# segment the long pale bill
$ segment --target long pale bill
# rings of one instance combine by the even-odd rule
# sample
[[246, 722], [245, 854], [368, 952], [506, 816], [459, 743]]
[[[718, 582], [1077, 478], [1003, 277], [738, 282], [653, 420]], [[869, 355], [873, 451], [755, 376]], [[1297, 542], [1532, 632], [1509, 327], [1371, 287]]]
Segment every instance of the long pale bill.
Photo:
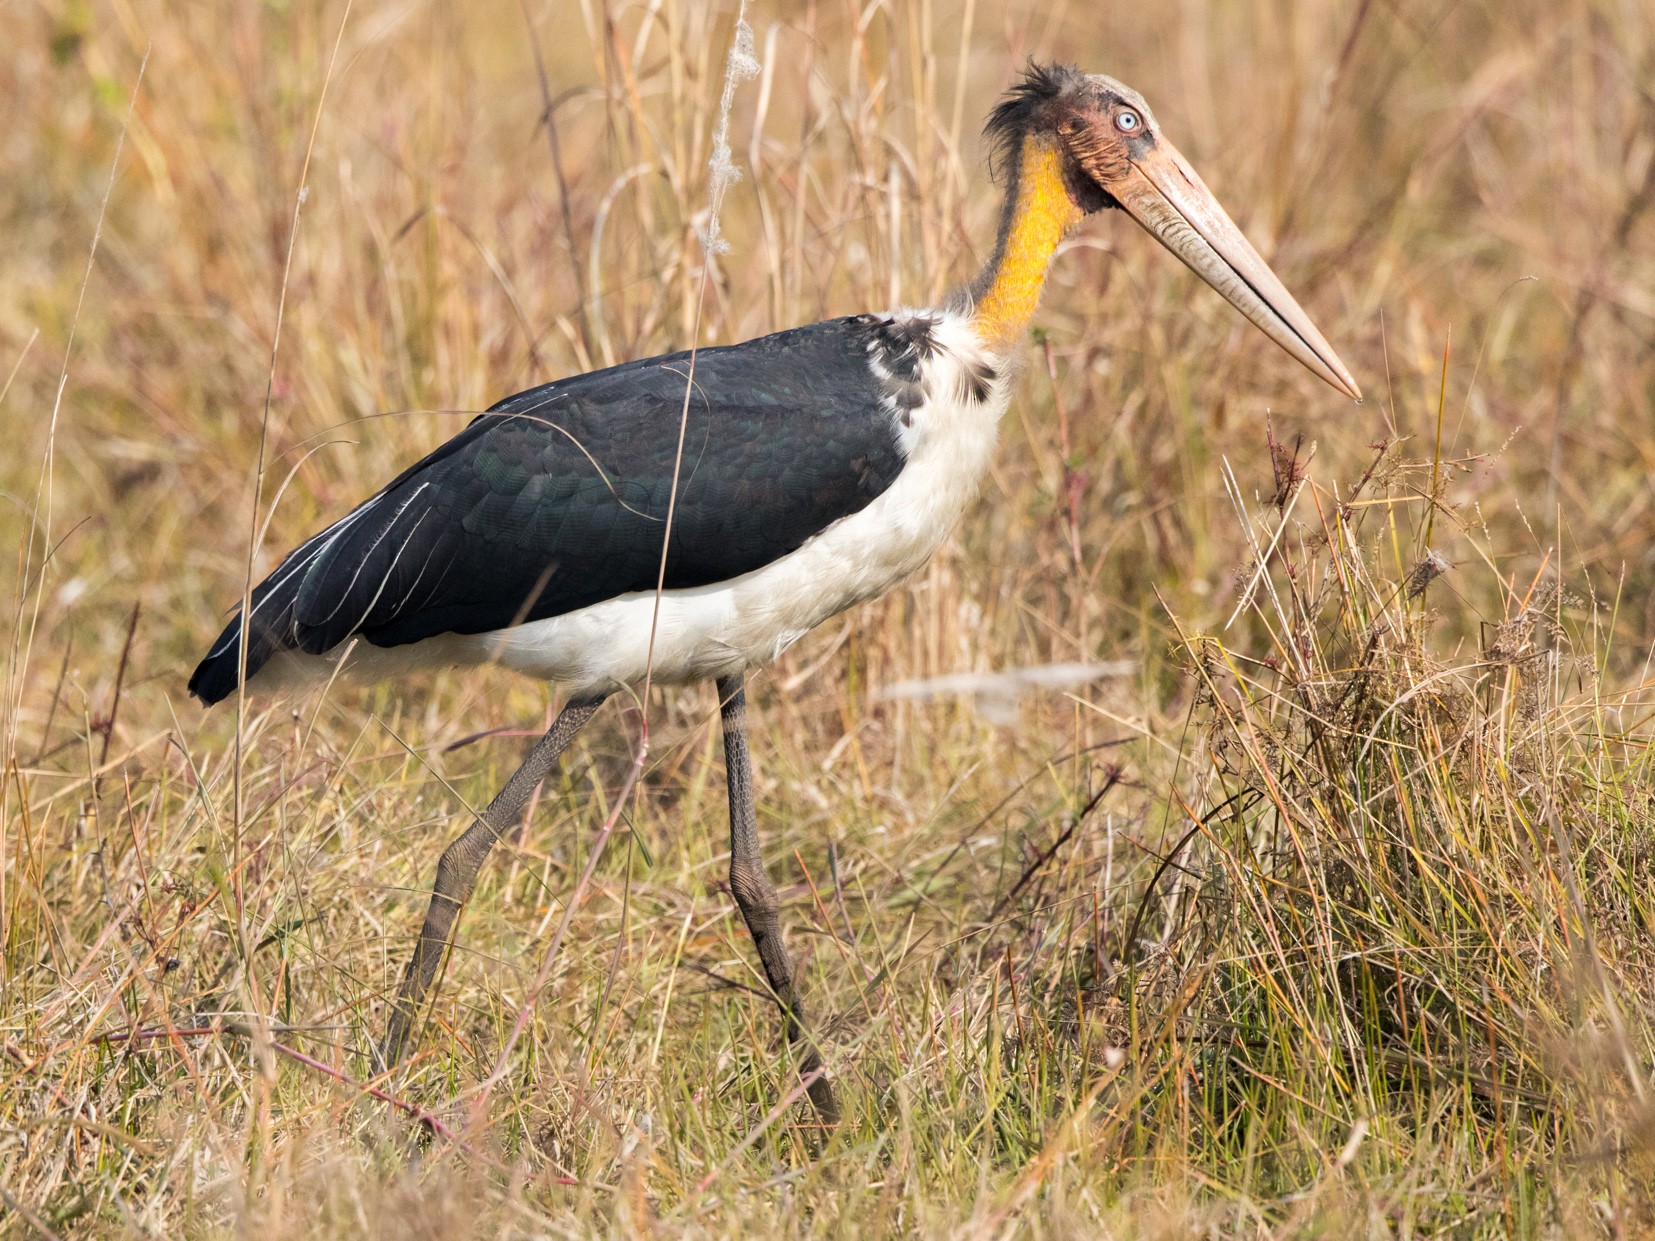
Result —
[[1333, 387], [1360, 402], [1361, 390], [1332, 348], [1181, 155], [1161, 138], [1153, 151], [1134, 163], [1122, 182], [1108, 187], [1116, 199], [1140, 224], [1294, 358]]

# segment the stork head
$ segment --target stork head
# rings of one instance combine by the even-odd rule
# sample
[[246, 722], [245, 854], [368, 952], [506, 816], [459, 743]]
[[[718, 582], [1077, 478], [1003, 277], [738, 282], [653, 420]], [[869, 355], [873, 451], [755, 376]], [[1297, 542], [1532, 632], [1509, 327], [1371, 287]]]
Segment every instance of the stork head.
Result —
[[1029, 144], [1051, 149], [1068, 200], [1080, 215], [1108, 208], [1121, 208], [1292, 356], [1330, 385], [1358, 401], [1360, 390], [1334, 351], [1176, 148], [1166, 139], [1142, 96], [1115, 80], [1064, 66], [1032, 66], [991, 115], [986, 133], [997, 149], [1000, 174], [1015, 177]]

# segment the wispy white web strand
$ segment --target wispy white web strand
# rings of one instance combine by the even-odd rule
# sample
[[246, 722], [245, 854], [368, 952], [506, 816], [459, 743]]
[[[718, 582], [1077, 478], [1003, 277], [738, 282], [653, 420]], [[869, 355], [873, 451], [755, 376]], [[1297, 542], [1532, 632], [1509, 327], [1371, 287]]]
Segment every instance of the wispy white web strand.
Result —
[[731, 46], [727, 59], [718, 117], [713, 138], [713, 151], [709, 160], [710, 178], [710, 210], [706, 226], [701, 236], [705, 252], [710, 256], [729, 252], [729, 244], [722, 239], [719, 217], [723, 196], [728, 187], [740, 178], [740, 172], [733, 162], [728, 138], [729, 122], [736, 87], [741, 82], [756, 77], [760, 71], [753, 31], [746, 19], [748, 0], [742, 0]]

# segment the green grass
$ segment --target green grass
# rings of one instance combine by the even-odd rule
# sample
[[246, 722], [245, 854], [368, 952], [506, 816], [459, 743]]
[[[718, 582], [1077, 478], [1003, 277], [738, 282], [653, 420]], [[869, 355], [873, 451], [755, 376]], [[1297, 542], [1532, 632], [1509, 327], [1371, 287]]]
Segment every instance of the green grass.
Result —
[[[706, 274], [700, 339], [723, 342], [827, 315], [930, 299], [974, 270], [998, 206], [979, 164], [975, 129], [1020, 58], [1058, 56], [1130, 81], [1309, 310], [1370, 394], [1353, 409], [1292, 364], [1122, 218], [1092, 221], [1059, 259], [985, 497], [911, 588], [824, 626], [752, 687], [762, 829], [808, 1001], [847, 1110], [831, 1136], [784, 1099], [796, 1081], [728, 891], [721, 757], [711, 690], [653, 692], [646, 770], [586, 888], [576, 885], [636, 753], [637, 713], [608, 707], [483, 874], [412, 1065], [368, 1090], [369, 1061], [443, 845], [508, 772], [555, 703], [547, 690], [494, 671], [203, 713], [182, 692], [188, 670], [255, 571], [500, 395], [549, 377], [688, 344], [702, 286], [707, 162], [734, 13], [697, 6], [156, 5], [144, 1], [4, 9], [0, 141], [0, 530], [16, 552], [5, 580], [0, 812], [0, 1236], [1643, 1236], [1655, 1229], [1655, 912], [1650, 650], [1655, 629], [1654, 24], [1635, 4], [1417, 0], [1179, 5], [1175, 13], [926, 0], [755, 8], [761, 76], [736, 90], [722, 233], [734, 248]], [[893, 699], [898, 681], [1115, 659], [1132, 670], [1061, 691]], [[570, 922], [512, 1053], [501, 1055], [570, 903]], [[549, 138], [533, 39], [556, 107]]]

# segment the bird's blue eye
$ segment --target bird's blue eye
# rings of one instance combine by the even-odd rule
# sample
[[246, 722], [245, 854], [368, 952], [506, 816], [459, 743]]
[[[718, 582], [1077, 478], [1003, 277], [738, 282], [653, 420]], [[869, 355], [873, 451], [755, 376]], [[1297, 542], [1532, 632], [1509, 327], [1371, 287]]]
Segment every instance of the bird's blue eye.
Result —
[[1141, 127], [1141, 120], [1136, 112], [1129, 110], [1123, 110], [1117, 114], [1115, 122], [1117, 128], [1124, 133], [1134, 133]]

